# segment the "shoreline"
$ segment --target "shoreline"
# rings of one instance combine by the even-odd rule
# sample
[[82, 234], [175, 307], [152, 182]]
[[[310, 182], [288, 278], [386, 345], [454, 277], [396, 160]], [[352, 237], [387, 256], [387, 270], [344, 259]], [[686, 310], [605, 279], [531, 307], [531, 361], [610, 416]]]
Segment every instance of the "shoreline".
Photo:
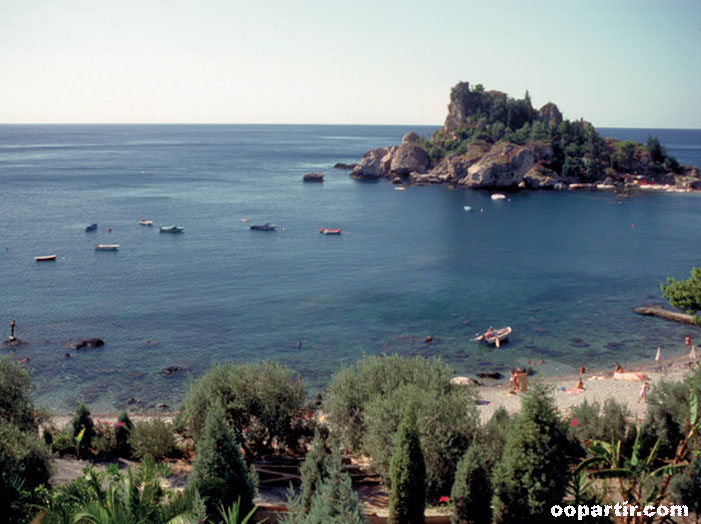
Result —
[[[636, 421], [643, 421], [647, 412], [647, 402], [637, 402], [643, 381], [625, 381], [612, 379], [615, 362], [611, 367], [606, 369], [597, 368], [591, 370], [587, 369], [585, 374], [573, 373], [554, 376], [544, 376], [538, 373], [529, 377], [529, 382], [541, 381], [551, 388], [556, 407], [559, 413], [566, 415], [569, 410], [585, 401], [590, 403], [598, 402], [601, 407], [608, 398], [613, 399], [627, 407]], [[652, 391], [660, 381], [678, 381], [695, 369], [689, 365], [693, 362], [686, 351], [667, 358], [663, 358], [658, 362], [653, 359], [629, 365], [624, 363], [623, 368], [626, 372], [634, 372], [646, 374]], [[511, 414], [518, 412], [521, 404], [521, 394], [509, 394], [509, 382], [489, 385], [476, 386], [479, 400], [477, 407], [481, 423], [487, 422], [497, 408], [503, 407]], [[585, 389], [579, 393], [570, 392], [581, 378]]]

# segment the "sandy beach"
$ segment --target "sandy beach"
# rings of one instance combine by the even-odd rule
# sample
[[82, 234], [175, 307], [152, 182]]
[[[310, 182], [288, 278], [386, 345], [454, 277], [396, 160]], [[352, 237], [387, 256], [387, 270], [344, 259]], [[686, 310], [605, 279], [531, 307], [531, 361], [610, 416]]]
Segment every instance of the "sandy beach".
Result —
[[[558, 411], [566, 415], [571, 408], [586, 401], [590, 403], [597, 402], [601, 405], [610, 397], [626, 406], [639, 422], [645, 418], [647, 408], [645, 402], [638, 402], [643, 381], [613, 380], [614, 367], [608, 370], [588, 371], [584, 374], [567, 375], [552, 377], [542, 376], [535, 365], [536, 374], [527, 378], [530, 384], [539, 380], [552, 389]], [[681, 355], [657, 361], [628, 366], [622, 364], [625, 371], [642, 373], [648, 377], [651, 392], [661, 380], [676, 381], [692, 371], [688, 354]], [[516, 413], [520, 408], [522, 394], [510, 394], [508, 384], [477, 386], [478, 394], [481, 401], [478, 405], [481, 421], [486, 422], [498, 407], [502, 406], [510, 413]], [[576, 393], [573, 391], [581, 377], [584, 390]]]

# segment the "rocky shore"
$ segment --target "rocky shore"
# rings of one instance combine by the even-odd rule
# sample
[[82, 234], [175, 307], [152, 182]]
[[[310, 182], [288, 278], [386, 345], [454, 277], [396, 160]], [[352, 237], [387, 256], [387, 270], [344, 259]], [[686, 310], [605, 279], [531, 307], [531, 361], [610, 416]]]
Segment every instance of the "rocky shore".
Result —
[[[599, 137], [591, 124], [583, 121], [567, 122], [555, 104], [549, 103], [537, 110], [530, 107], [530, 97], [516, 101], [497, 91], [472, 90], [465, 81], [453, 87], [445, 125], [428, 139], [411, 132], [405, 134], [400, 145], [381, 147], [366, 152], [349, 176], [363, 180], [386, 179], [393, 183], [420, 185], [435, 184], [450, 184], [467, 188], [516, 190], [521, 189], [630, 189], [654, 186], [684, 190], [701, 189], [701, 176], [698, 167], [678, 165], [659, 143], [652, 143], [653, 149], [638, 144]], [[519, 118], [513, 116], [517, 109], [523, 113]], [[514, 131], [510, 127], [519, 125]]]

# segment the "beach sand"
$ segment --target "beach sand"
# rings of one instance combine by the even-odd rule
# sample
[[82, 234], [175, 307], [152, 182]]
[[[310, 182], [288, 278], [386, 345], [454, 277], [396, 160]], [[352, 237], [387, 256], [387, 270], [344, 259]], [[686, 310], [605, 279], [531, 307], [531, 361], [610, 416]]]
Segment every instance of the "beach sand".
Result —
[[[539, 380], [545, 383], [552, 391], [556, 406], [559, 412], [566, 416], [570, 409], [586, 401], [590, 403], [597, 402], [602, 406], [607, 399], [611, 398], [626, 406], [638, 422], [644, 419], [647, 411], [646, 402], [637, 403], [643, 382], [613, 380], [614, 365], [608, 370], [601, 370], [580, 374], [550, 377], [540, 375], [535, 365], [536, 375], [528, 377], [529, 385]], [[650, 393], [661, 380], [678, 381], [694, 370], [689, 365], [691, 361], [686, 353], [684, 355], [632, 366], [624, 366], [624, 370], [643, 373], [649, 377]], [[486, 422], [498, 407], [502, 406], [510, 413], [519, 412], [522, 394], [509, 394], [509, 384], [477, 386], [478, 395], [481, 400], [477, 406], [482, 423]], [[575, 394], [563, 390], [573, 390], [581, 377], [585, 391]]]

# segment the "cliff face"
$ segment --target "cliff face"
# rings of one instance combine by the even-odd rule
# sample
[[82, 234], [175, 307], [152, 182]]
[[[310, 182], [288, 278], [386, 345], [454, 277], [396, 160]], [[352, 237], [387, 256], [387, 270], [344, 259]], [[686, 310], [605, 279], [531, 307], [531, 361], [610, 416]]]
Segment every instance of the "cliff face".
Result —
[[668, 155], [659, 143], [644, 145], [601, 138], [590, 123], [582, 121], [568, 122], [554, 103], [547, 103], [538, 110], [532, 108], [528, 92], [522, 100], [513, 100], [501, 91], [485, 91], [480, 84], [471, 89], [469, 83], [461, 82], [452, 88], [445, 125], [428, 140], [412, 132], [407, 133], [399, 146], [382, 147], [367, 152], [349, 175], [360, 180], [386, 178], [396, 183], [424, 184], [449, 183], [471, 188], [501, 188], [552, 189], [600, 187], [634, 187], [641, 184], [670, 184], [685, 188], [701, 188], [701, 178], [698, 168], [680, 165]]

